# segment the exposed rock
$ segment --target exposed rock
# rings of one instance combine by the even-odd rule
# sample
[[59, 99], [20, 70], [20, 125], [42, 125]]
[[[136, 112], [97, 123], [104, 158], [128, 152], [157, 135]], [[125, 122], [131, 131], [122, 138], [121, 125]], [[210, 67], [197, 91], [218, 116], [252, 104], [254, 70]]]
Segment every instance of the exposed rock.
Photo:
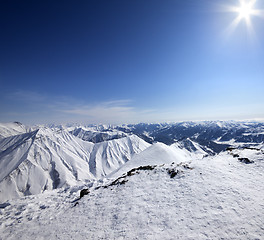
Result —
[[239, 161], [246, 164], [254, 163], [254, 161], [252, 160], [247, 159], [249, 158], [238, 158]]
[[84, 195], [88, 195], [89, 194], [89, 190], [87, 189], [82, 189], [80, 192], [80, 197], [81, 199]]
[[177, 169], [168, 169], [167, 171], [171, 178], [174, 178], [179, 172], [179, 170]]

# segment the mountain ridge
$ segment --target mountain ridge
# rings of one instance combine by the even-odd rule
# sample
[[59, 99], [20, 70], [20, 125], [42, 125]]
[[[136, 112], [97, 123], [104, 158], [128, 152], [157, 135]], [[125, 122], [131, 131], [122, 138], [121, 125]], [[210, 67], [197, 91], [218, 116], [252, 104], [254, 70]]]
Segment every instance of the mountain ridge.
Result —
[[[148, 147], [149, 145], [136, 136], [129, 136], [122, 139], [113, 140], [103, 143], [94, 144], [89, 142], [84, 141], [63, 130], [58, 130], [42, 128], [31, 132], [9, 137], [0, 141], [0, 145], [3, 150], [0, 154], [0, 190], [1, 192], [0, 201], [4, 201], [11, 198], [25, 195], [41, 193], [46, 190], [76, 185], [80, 182], [90, 181], [94, 179], [102, 177], [117, 168], [132, 157], [132, 155], [138, 153]], [[101, 154], [105, 153], [112, 153], [106, 157]]]
[[[47, 190], [70, 186], [96, 179], [104, 178], [123, 166], [131, 160], [139, 158], [144, 163], [144, 150], [151, 153], [147, 157], [160, 155], [160, 161], [165, 162], [169, 159], [174, 158], [176, 162], [179, 157], [183, 162], [187, 158], [180, 158], [185, 154], [189, 159], [206, 157], [219, 154], [229, 148], [256, 148], [263, 149], [264, 123], [248, 122], [232, 122], [184, 122], [172, 124], [142, 124], [112, 126], [114, 125], [84, 126], [77, 125], [58, 126], [26, 127], [20, 123], [0, 124], [0, 133], [4, 133], [9, 136], [0, 138], [0, 181], [1, 201], [16, 197], [43, 192]], [[74, 136], [72, 130], [82, 128], [84, 136], [86, 130], [93, 134], [101, 136], [107, 136], [104, 142], [102, 137], [96, 138], [96, 143], [82, 140], [79, 136]], [[165, 149], [163, 155], [161, 149]], [[142, 140], [147, 139], [149, 143]], [[176, 155], [171, 153], [177, 151]], [[155, 152], [155, 147], [158, 153]]]

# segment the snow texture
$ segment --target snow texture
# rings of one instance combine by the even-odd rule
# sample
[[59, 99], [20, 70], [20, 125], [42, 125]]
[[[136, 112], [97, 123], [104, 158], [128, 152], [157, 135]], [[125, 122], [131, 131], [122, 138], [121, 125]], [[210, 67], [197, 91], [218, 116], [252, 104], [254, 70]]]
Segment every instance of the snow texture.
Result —
[[[0, 124], [0, 240], [24, 239], [28, 240], [35, 239], [108, 239], [185, 239], [189, 240], [204, 239], [248, 239], [261, 240], [264, 236], [264, 166], [263, 123], [239, 122], [217, 122], [195, 122], [172, 124], [145, 124], [116, 126], [100, 125], [85, 126], [79, 137], [90, 136], [86, 139], [97, 143], [84, 141], [70, 133], [74, 128], [79, 130], [80, 126], [46, 126], [29, 128], [19, 123]], [[159, 142], [149, 144], [137, 136], [152, 141], [159, 139], [173, 144], [169, 145]], [[80, 198], [80, 191], [88, 193]]]
[[[264, 219], [264, 202], [263, 169], [264, 165], [263, 156], [256, 150], [250, 150], [254, 152], [244, 152], [244, 157], [250, 157], [254, 160], [254, 164], [243, 164], [229, 152], [225, 152], [218, 155], [199, 159], [192, 159], [191, 163], [177, 164], [167, 164], [146, 170], [137, 170], [132, 174], [124, 176], [123, 184], [110, 184], [114, 179], [96, 180], [88, 185], [71, 187], [65, 190], [58, 190], [48, 191], [42, 194], [13, 200], [1, 205], [0, 230], [0, 238], [7, 240], [18, 239], [73, 239], [190, 239], [263, 239], [264, 233], [263, 223]], [[156, 148], [155, 155], [148, 160], [145, 157], [144, 164], [149, 164], [158, 163], [158, 159], [164, 155], [162, 148]], [[89, 188], [90, 193], [79, 200], [79, 191], [84, 188]], [[173, 178], [168, 173], [172, 170], [177, 173]]]

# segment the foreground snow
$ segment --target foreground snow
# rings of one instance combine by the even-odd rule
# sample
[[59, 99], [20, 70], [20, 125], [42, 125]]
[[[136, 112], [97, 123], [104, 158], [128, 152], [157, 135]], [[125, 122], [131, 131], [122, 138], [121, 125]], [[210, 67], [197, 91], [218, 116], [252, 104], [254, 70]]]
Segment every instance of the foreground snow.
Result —
[[[53, 190], [37, 195], [10, 201], [0, 205], [0, 239], [116, 239], [263, 239], [264, 233], [263, 223], [264, 219], [264, 169], [263, 152], [252, 150], [241, 150], [240, 155], [251, 158], [255, 163], [247, 164], [241, 162], [229, 152], [222, 153], [216, 156], [202, 159], [193, 159], [190, 163], [178, 164], [167, 164], [144, 170], [133, 170], [128, 176], [124, 175], [120, 180], [113, 183], [114, 179], [106, 179], [92, 183], [88, 186], [78, 186], [62, 190]], [[91, 193], [78, 200], [80, 190], [85, 187], [89, 187]], [[177, 173], [172, 179], [171, 172]], [[144, 164], [148, 163], [145, 158]]]

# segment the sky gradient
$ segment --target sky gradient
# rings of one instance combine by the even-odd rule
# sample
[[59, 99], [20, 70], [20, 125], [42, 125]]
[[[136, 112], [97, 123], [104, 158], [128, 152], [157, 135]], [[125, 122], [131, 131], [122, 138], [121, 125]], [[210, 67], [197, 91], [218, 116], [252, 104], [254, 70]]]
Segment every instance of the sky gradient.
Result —
[[[255, 34], [247, 28], [246, 22], [242, 20], [234, 29], [229, 28], [236, 17], [238, 13], [227, 11], [228, 6], [239, 6], [239, 0], [124, 0], [32, 1], [2, 1], [0, 9], [0, 122], [19, 121], [27, 124], [38, 123], [60, 123], [71, 122], [94, 123], [120, 123], [157, 122], [191, 120], [223, 120], [264, 119], [264, 15], [250, 17]], [[255, 9], [264, 9], [264, 1], [258, 0], [255, 5]]]

